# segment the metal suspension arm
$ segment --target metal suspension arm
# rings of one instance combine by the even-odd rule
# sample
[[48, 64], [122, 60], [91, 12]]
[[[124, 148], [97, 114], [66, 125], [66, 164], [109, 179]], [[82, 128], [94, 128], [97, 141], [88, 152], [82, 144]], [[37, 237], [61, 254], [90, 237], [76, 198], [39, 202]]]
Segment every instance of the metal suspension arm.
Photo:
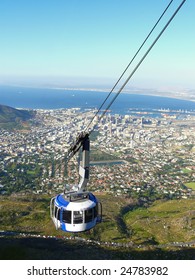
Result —
[[90, 146], [89, 133], [86, 133], [82, 132], [77, 138], [75, 144], [71, 146], [71, 147], [68, 152], [68, 156], [67, 158], [68, 160], [71, 158], [82, 148], [82, 159], [80, 163], [79, 170], [80, 179], [78, 187], [78, 191], [84, 191], [86, 186], [89, 179], [89, 158]]
[[86, 134], [82, 142], [82, 160], [79, 167], [80, 183], [79, 181], [78, 190], [81, 191], [85, 191], [85, 188], [88, 182], [89, 178], [89, 161], [90, 145], [89, 134]]

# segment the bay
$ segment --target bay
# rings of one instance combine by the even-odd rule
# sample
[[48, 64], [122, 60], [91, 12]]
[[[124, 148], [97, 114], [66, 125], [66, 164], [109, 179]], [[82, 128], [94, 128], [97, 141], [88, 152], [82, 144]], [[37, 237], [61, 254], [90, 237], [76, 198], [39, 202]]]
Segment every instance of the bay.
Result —
[[[99, 108], [105, 98], [108, 94], [108, 92], [81, 90], [53, 89], [20, 87], [0, 86], [0, 104], [7, 105], [16, 108], [41, 109], [49, 109], [72, 108], [81, 108], [81, 110]], [[112, 113], [123, 114], [127, 114], [133, 110], [146, 111], [146, 112], [163, 109], [167, 110], [184, 111], [195, 111], [195, 102], [172, 98], [148, 95], [144, 95], [144, 91], [143, 94], [137, 94], [133, 93], [131, 94], [121, 93], [117, 98], [110, 108]], [[113, 93], [110, 98], [103, 108], [104, 110], [114, 96]]]

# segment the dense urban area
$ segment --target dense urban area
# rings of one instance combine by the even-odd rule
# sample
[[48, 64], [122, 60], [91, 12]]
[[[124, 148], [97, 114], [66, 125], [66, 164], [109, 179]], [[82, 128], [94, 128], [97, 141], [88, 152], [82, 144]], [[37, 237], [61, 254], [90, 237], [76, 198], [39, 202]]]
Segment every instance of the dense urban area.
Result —
[[[90, 179], [88, 189], [94, 192], [103, 192], [112, 194], [116, 196], [124, 196], [138, 198], [144, 203], [157, 198], [189, 198], [194, 195], [195, 185], [195, 113], [162, 111], [157, 119], [148, 115], [143, 116], [140, 111], [130, 115], [116, 115], [109, 113], [100, 120], [98, 115], [92, 123], [96, 125], [91, 137], [91, 162]], [[11, 130], [1, 129], [0, 134], [0, 191], [1, 195], [10, 194], [14, 192], [42, 194], [46, 193], [53, 194], [62, 192], [65, 187], [78, 183], [78, 156], [76, 156], [67, 163], [66, 154], [70, 146], [75, 140], [77, 135], [87, 127], [94, 115], [94, 110], [81, 111], [79, 107], [69, 109], [47, 110], [35, 110], [35, 116], [31, 121], [31, 125], [21, 130]]]

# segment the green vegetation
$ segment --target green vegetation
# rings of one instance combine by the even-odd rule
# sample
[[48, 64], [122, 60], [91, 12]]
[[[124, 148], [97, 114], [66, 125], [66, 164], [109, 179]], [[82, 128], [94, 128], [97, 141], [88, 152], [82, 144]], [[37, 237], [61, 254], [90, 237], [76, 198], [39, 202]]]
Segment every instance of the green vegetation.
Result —
[[194, 190], [195, 190], [195, 182], [188, 182], [190, 183], [186, 183], [185, 186], [186, 186]]
[[27, 121], [33, 117], [35, 113], [33, 111], [23, 110], [19, 110], [8, 106], [2, 105], [0, 105], [0, 128], [3, 128], [8, 130], [12, 129], [11, 130], [18, 128], [17, 129], [27, 128]]
[[139, 208], [133, 211], [127, 213], [124, 218], [127, 225], [131, 229], [133, 233], [132, 238], [134, 242], [145, 242], [151, 238], [159, 244], [166, 244], [172, 242], [185, 242], [190, 241], [195, 239], [195, 225], [194, 221], [195, 217], [195, 202], [192, 198], [192, 200], [171, 200], [162, 202], [158, 201], [154, 202], [150, 207], [146, 208]]
[[[123, 197], [114, 197], [110, 195], [98, 195], [99, 198], [103, 205], [103, 222], [95, 227], [90, 233], [81, 233], [75, 235], [83, 238], [98, 241], [100, 242], [100, 246], [85, 244], [77, 240], [73, 241], [57, 240], [59, 241], [41, 239], [29, 237], [9, 237], [1, 238], [0, 246], [3, 248], [0, 258], [26, 258], [46, 258], [93, 259], [118, 259], [116, 258], [126, 259], [131, 258], [135, 259], [180, 258], [191, 258], [192, 248], [188, 254], [184, 254], [185, 249], [177, 248], [170, 245], [176, 242], [189, 242], [195, 240], [195, 199], [181, 200], [156, 201], [148, 207], [140, 207], [136, 202]], [[1, 226], [0, 230], [26, 233], [27, 234], [39, 234], [42, 236], [48, 236], [69, 237], [74, 235], [60, 231], [56, 231], [49, 214], [49, 209], [50, 197], [47, 195], [36, 196], [38, 195], [20, 196], [15, 194], [10, 196], [0, 196], [0, 220]], [[127, 244], [132, 242], [137, 248], [106, 247], [104, 242], [117, 242]], [[167, 244], [167, 248], [161, 249], [150, 246]], [[63, 257], [54, 249], [54, 245], [60, 252], [64, 251]], [[136, 246], [145, 246], [140, 249]], [[21, 245], [21, 250], [17, 253]], [[9, 253], [11, 249], [13, 254]]]
[[112, 155], [99, 150], [93, 150], [93, 148], [90, 152], [90, 159], [92, 162], [95, 161], [104, 161], [109, 160], [107, 161], [112, 160], [119, 160], [121, 159], [117, 156]]
[[182, 169], [183, 174], [184, 173], [188, 173], [186, 174], [191, 173], [192, 173], [192, 171], [186, 168]]
[[7, 169], [5, 173], [5, 171], [1, 171], [0, 173], [1, 177], [1, 184], [5, 187], [0, 190], [6, 192], [6, 194], [9, 194], [17, 192], [22, 191], [36, 190], [38, 188], [36, 187], [40, 185], [40, 181], [42, 174], [42, 170], [43, 168], [39, 163], [37, 158], [37, 162], [28, 164], [24, 163], [11, 162], [11, 163], [7, 165]]
[[[183, 242], [195, 239], [194, 225], [195, 215], [195, 199], [183, 200], [155, 201], [150, 207], [140, 207], [133, 201], [128, 205], [129, 201], [125, 198], [119, 198], [108, 195], [101, 195], [99, 198], [103, 205], [103, 222], [96, 227], [91, 234], [94, 239], [102, 241], [114, 241], [127, 242], [132, 241], [137, 244], [141, 244], [146, 241], [151, 239], [155, 240], [159, 244], [169, 243], [174, 241]], [[11, 230], [25, 232], [36, 232], [40, 234], [48, 234], [46, 235], [57, 234], [50, 219], [49, 210], [50, 197], [46, 195], [42, 196], [34, 195], [30, 195], [27, 197], [11, 196], [0, 196], [1, 211], [0, 214], [1, 229], [6, 230]], [[81, 236], [87, 236], [84, 232]], [[64, 234], [62, 231], [60, 234]]]

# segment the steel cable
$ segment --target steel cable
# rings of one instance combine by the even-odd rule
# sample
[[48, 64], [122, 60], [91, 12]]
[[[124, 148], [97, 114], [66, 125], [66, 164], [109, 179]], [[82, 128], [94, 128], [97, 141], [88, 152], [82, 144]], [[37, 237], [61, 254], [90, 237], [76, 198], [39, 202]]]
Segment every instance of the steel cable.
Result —
[[[186, 1], [187, 0], [183, 0], [181, 4], [178, 7], [166, 24], [159, 34], [148, 49], [144, 55], [128, 77], [119, 90], [111, 101], [102, 114], [99, 119], [98, 122], [103, 118], [108, 111], [109, 109], [116, 99], [121, 92], [132, 77], [135, 73], [139, 67], [145, 59], [154, 46], [160, 38], [169, 25], [172, 21], [183, 5]], [[92, 130], [89, 131], [89, 134], [91, 134], [94, 130], [97, 125], [98, 124], [95, 124]]]

